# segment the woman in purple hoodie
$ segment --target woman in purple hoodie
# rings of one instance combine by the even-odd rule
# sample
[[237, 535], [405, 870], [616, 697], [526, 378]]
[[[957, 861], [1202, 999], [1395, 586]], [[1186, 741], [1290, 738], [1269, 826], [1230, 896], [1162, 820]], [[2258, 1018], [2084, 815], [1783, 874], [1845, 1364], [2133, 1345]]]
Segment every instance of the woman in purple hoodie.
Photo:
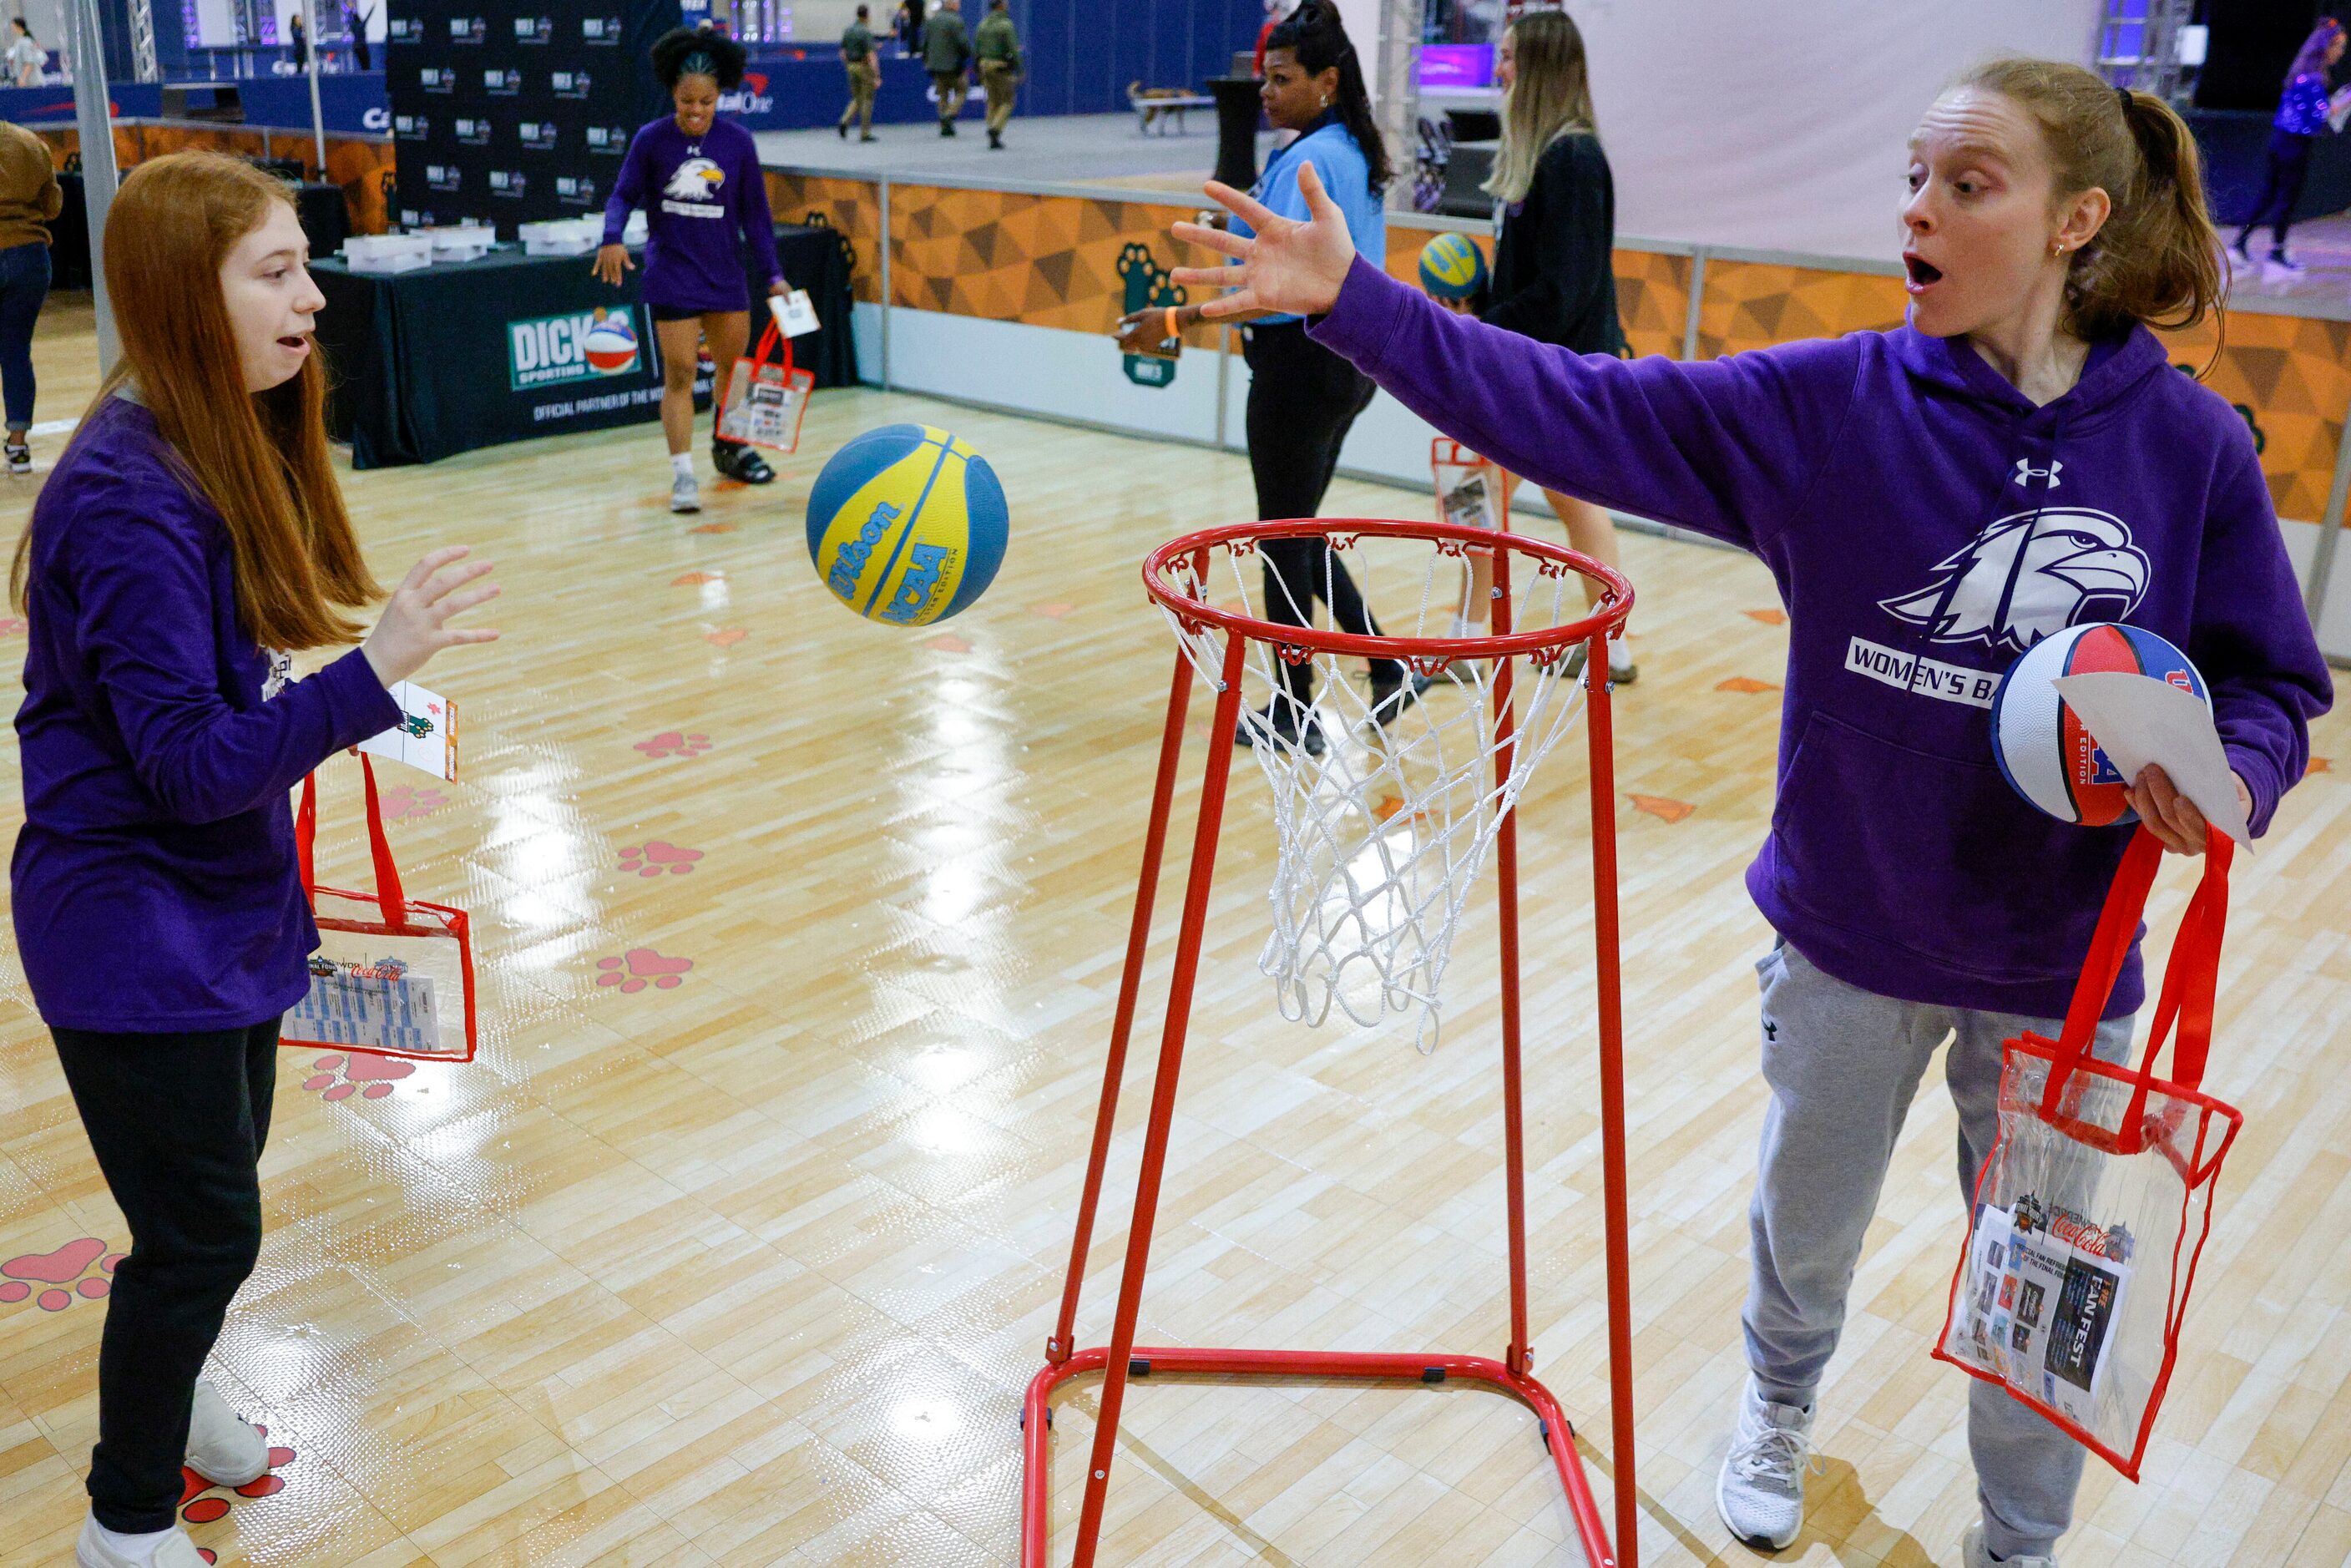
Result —
[[323, 299], [306, 269], [308, 246], [283, 183], [219, 152], [185, 152], [143, 162], [120, 185], [101, 248], [123, 350], [38, 496], [14, 559], [13, 601], [29, 621], [19, 737], [25, 811], [10, 878], [16, 948], [99, 1165], [132, 1238], [110, 1294], [98, 1363], [98, 1434], [87, 1486], [93, 1504], [75, 1549], [79, 1568], [196, 1568], [202, 1560], [177, 1521], [185, 1466], [215, 1485], [246, 1486], [268, 1469], [267, 1445], [200, 1375], [235, 1292], [255, 1267], [263, 1237], [257, 1161], [267, 1135], [280, 1017], [305, 995], [317, 932], [298, 875], [288, 789], [325, 759], [400, 720], [389, 690], [443, 649], [496, 637], [446, 622], [496, 593], [457, 546], [431, 551], [407, 574], [363, 643], [294, 681], [290, 652], [360, 642], [350, 611], [379, 595], [341, 503], [322, 420], [326, 379], [311, 332]]
[[[622, 242], [631, 210], [643, 207], [649, 216], [643, 298], [653, 316], [664, 375], [662, 418], [673, 471], [671, 511], [690, 514], [700, 510], [692, 457], [694, 383], [698, 345], [706, 341], [722, 389], [750, 340], [749, 297], [740, 247], [747, 239], [769, 296], [787, 294], [776, 251], [773, 224], [754, 138], [741, 124], [718, 119], [720, 95], [739, 86], [748, 59], [743, 46], [722, 34], [679, 27], [661, 37], [651, 50], [656, 78], [673, 98], [674, 113], [643, 126], [631, 143], [607, 206], [603, 241], [593, 266], [597, 277], [617, 288], [633, 265]], [[769, 484], [775, 475], [755, 449], [713, 432], [713, 462], [720, 476], [750, 484]]]
[[[1909, 195], [1901, 211], [1910, 325], [1694, 363], [1573, 353], [1454, 315], [1354, 256], [1337, 210], [1311, 184], [1307, 221], [1285, 220], [1221, 185], [1209, 192], [1250, 222], [1254, 238], [1178, 224], [1177, 237], [1239, 259], [1241, 268], [1179, 268], [1180, 282], [1235, 287], [1204, 314], [1272, 308], [1316, 317], [1311, 331], [1440, 430], [1542, 485], [1753, 550], [1772, 570], [1792, 619], [1774, 814], [1747, 885], [1782, 939], [1762, 960], [1762, 1069], [1771, 1092], [1751, 1218], [1752, 1277], [1743, 1322], [1750, 1373], [1716, 1494], [1726, 1524], [1749, 1543], [1777, 1550], [1799, 1533], [1815, 1391], [1839, 1338], [1852, 1275], [1906, 1112], [1938, 1046], [1959, 1113], [1963, 1199], [1993, 1140], [2002, 1040], [2028, 1027], [2055, 1034], [2129, 831], [2064, 826], [2025, 805], [1994, 767], [1986, 708], [2003, 667], [2040, 638], [2074, 622], [2128, 620], [2185, 647], [2208, 679], [2220, 733], [2257, 833], [2307, 765], [2306, 721], [2332, 700], [2248, 430], [2225, 401], [2173, 370], [2149, 326], [2188, 326], [2216, 307], [2220, 257], [2188, 129], [2166, 105], [2066, 64], [2004, 59], [1973, 69], [1929, 108], [1907, 145]], [[1970, 1384], [1970, 1438], [1982, 1516], [1962, 1545], [1969, 1568], [2003, 1560], [2047, 1568], [2068, 1524], [2085, 1450], [2028, 1407], [1982, 1382]], [[2137, 812], [2176, 852], [2201, 849], [2203, 819], [2157, 769], [2133, 786]], [[2097, 1036], [2102, 1054], [2121, 1056], [2144, 991], [2136, 949]]]

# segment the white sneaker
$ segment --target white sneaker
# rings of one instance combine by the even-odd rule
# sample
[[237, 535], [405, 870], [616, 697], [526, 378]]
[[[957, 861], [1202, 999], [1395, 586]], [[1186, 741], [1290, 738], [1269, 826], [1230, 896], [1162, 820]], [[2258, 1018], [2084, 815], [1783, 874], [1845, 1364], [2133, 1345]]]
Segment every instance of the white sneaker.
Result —
[[1763, 1401], [1750, 1377], [1742, 1391], [1737, 1427], [1717, 1483], [1718, 1513], [1734, 1536], [1750, 1547], [1774, 1552], [1793, 1542], [1802, 1524], [1804, 1477], [1810, 1454], [1813, 1411]]
[[1980, 1522], [1970, 1527], [1963, 1537], [1963, 1563], [1966, 1568], [2058, 1568], [2054, 1556], [2031, 1555], [2001, 1559], [1993, 1559], [1984, 1542], [1982, 1527]]
[[697, 481], [691, 474], [681, 474], [674, 476], [670, 504], [671, 512], [676, 514], [692, 514], [700, 511]]
[[205, 1561], [185, 1531], [175, 1527], [165, 1533], [150, 1555], [134, 1556], [109, 1545], [94, 1517], [87, 1517], [75, 1547], [75, 1561], [78, 1568], [206, 1568]]
[[2265, 276], [2293, 278], [2304, 277], [2307, 270], [2304, 265], [2288, 256], [2282, 251], [2273, 251], [2264, 265]]
[[222, 1396], [210, 1384], [199, 1381], [193, 1396], [187, 1454], [188, 1467], [216, 1485], [234, 1488], [259, 1479], [269, 1469], [268, 1446], [263, 1435], [231, 1408]]

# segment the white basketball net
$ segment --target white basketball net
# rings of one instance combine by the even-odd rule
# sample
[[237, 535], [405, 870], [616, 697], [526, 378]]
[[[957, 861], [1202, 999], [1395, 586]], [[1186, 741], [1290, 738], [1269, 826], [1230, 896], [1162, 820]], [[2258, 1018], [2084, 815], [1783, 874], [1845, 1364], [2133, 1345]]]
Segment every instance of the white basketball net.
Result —
[[[1565, 647], [1508, 660], [1416, 661], [1426, 691], [1377, 723], [1363, 659], [1249, 641], [1244, 657], [1241, 724], [1270, 784], [1279, 854], [1270, 895], [1274, 925], [1259, 966], [1274, 982], [1284, 1018], [1320, 1026], [1333, 1007], [1365, 1028], [1390, 1012], [1418, 1012], [1415, 1044], [1433, 1052], [1440, 1029], [1440, 984], [1456, 929], [1504, 813], [1582, 708], [1583, 688], [1564, 674]], [[1312, 565], [1275, 580], [1252, 539], [1213, 548], [1206, 582], [1194, 578], [1189, 557], [1169, 564], [1167, 579], [1196, 602], [1264, 620], [1311, 621], [1308, 582], [1328, 605], [1345, 571], [1364, 591], [1384, 636], [1449, 637], [1465, 601], [1465, 553], [1454, 541], [1335, 534]], [[1582, 578], [1565, 566], [1512, 551], [1513, 632], [1539, 630], [1583, 618]], [[1163, 607], [1188, 657], [1213, 691], [1220, 686], [1228, 632]], [[1497, 779], [1498, 673], [1511, 665], [1512, 748], [1507, 775]], [[1417, 608], [1406, 624], [1396, 621], [1407, 577], [1417, 577]], [[1311, 706], [1302, 708], [1288, 695], [1300, 669], [1311, 674]], [[1310, 723], [1321, 729], [1322, 752], [1290, 737]]]

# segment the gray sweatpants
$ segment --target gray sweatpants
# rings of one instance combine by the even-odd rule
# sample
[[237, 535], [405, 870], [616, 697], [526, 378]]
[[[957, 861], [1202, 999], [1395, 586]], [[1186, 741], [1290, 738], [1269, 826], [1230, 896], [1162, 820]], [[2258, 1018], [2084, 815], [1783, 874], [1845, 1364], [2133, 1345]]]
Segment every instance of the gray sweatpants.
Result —
[[[1761, 1140], [1757, 1191], [1750, 1211], [1754, 1267], [1743, 1322], [1749, 1362], [1764, 1399], [1810, 1406], [1841, 1334], [1853, 1275], [1904, 1120], [1935, 1050], [1952, 1036], [1944, 1068], [1959, 1121], [1958, 1161], [1963, 1204], [1971, 1205], [1978, 1173], [1995, 1139], [2003, 1041], [2029, 1028], [2054, 1039], [2063, 1021], [1902, 1002], [1834, 979], [1783, 943], [1757, 965], [1762, 990], [1762, 1069], [1771, 1093]], [[1969, 1434], [1988, 1547], [1996, 1556], [2048, 1555], [2068, 1526], [2087, 1450], [2053, 1424], [1993, 1385], [1970, 1379]], [[2129, 1052], [2132, 1019], [2102, 1024], [2093, 1049], [2103, 1059], [2120, 1061]]]

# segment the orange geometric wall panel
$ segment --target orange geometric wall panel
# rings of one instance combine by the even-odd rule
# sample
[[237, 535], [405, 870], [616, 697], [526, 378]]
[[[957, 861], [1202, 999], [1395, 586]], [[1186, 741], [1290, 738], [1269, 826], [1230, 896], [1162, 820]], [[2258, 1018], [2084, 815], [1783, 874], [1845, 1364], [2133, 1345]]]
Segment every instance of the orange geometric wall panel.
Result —
[[2225, 340], [2210, 319], [2192, 331], [2163, 335], [2169, 359], [2237, 407], [2252, 430], [2275, 509], [2281, 517], [2310, 523], [2322, 520], [2351, 396], [2351, 323], [2240, 310], [2227, 315]]
[[[1162, 270], [1199, 260], [1171, 238], [1169, 225], [1196, 210], [1195, 205], [893, 184], [891, 191], [893, 303], [904, 307], [1087, 332], [1108, 333], [1123, 312], [1127, 284], [1120, 264], [1133, 245], [1147, 247], [1152, 266]], [[1213, 347], [1217, 330], [1211, 325], [1187, 332], [1187, 340]]]
[[1861, 329], [1890, 329], [1904, 323], [1907, 297], [1901, 277], [1708, 257], [1706, 267], [1698, 341], [1698, 357], [1706, 359], [1798, 340], [1837, 336]]
[[1620, 319], [1631, 350], [1635, 356], [1658, 354], [1678, 359], [1683, 350], [1688, 307], [1691, 256], [1618, 248], [1613, 255]]
[[881, 219], [877, 184], [861, 180], [768, 171], [765, 172], [771, 211], [779, 223], [802, 223], [814, 214], [849, 239], [858, 258], [852, 277], [853, 298], [862, 303], [879, 303]]

